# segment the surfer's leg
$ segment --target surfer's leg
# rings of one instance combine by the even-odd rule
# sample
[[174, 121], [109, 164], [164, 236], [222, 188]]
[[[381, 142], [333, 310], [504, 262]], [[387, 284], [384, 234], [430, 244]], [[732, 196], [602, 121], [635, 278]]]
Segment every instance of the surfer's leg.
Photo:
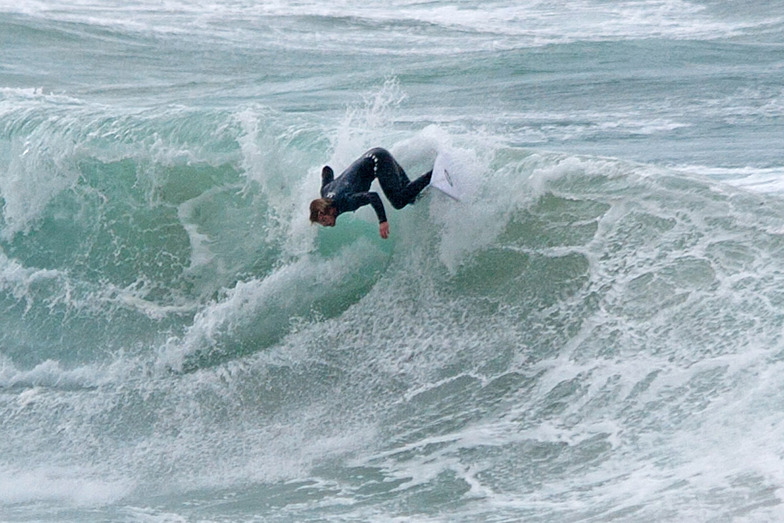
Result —
[[422, 190], [429, 185], [432, 175], [432, 170], [431, 170], [410, 183], [404, 188], [402, 197], [406, 202], [406, 204], [414, 203], [417, 197]]
[[384, 193], [394, 208], [400, 209], [413, 202], [417, 196], [430, 182], [432, 171], [411, 182], [405, 172], [388, 151], [379, 148], [369, 151], [368, 156], [374, 160], [374, 171]]

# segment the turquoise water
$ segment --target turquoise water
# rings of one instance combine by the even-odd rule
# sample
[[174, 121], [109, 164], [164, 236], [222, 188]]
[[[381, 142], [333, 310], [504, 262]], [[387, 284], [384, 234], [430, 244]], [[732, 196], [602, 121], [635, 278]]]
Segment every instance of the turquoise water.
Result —
[[[0, 2], [0, 521], [776, 521], [784, 517], [784, 181], [784, 4], [702, 0], [419, 2], [212, 1]], [[389, 148], [412, 177], [429, 169], [438, 151], [449, 151], [459, 161], [466, 198], [459, 204], [431, 189], [412, 207], [390, 213], [391, 238], [381, 240], [370, 208], [341, 217], [335, 230], [310, 226], [306, 206], [318, 193], [322, 165], [341, 170], [374, 145]]]

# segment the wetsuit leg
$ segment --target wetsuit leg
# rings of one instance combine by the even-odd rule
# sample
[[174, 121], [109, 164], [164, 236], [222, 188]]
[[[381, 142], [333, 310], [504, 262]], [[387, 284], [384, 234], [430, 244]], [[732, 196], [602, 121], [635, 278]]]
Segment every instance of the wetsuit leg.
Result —
[[421, 191], [430, 183], [432, 175], [432, 171], [430, 171], [411, 182], [407, 185], [403, 192], [403, 198], [406, 200], [407, 204], [414, 203], [414, 202]]
[[427, 173], [411, 182], [405, 172], [388, 151], [380, 148], [376, 148], [368, 152], [368, 156], [373, 159], [375, 175], [384, 193], [394, 208], [400, 209], [415, 201], [417, 196], [430, 182], [432, 171]]

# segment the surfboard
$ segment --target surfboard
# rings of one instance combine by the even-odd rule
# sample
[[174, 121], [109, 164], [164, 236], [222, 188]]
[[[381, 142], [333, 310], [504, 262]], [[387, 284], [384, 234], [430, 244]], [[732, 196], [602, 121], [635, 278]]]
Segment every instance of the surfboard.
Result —
[[430, 185], [457, 201], [461, 201], [462, 195], [459, 186], [459, 182], [455, 176], [457, 169], [457, 165], [453, 158], [447, 153], [442, 152], [437, 155], [434, 164]]

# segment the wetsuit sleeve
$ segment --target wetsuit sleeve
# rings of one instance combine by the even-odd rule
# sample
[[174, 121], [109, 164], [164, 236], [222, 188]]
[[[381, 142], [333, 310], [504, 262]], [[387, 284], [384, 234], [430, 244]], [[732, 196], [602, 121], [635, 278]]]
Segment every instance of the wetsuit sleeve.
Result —
[[374, 192], [368, 192], [367, 194], [371, 204], [377, 216], [380, 224], [387, 221], [384, 207], [382, 202], [378, 194]]
[[384, 207], [380, 197], [376, 192], [362, 192], [358, 193], [355, 193], [349, 197], [349, 206], [355, 210], [362, 206], [370, 204], [373, 208], [377, 216], [380, 224], [387, 221]]
[[322, 182], [321, 186], [322, 188], [326, 185], [330, 183], [334, 180], [334, 172], [330, 166], [324, 166], [322, 170]]

